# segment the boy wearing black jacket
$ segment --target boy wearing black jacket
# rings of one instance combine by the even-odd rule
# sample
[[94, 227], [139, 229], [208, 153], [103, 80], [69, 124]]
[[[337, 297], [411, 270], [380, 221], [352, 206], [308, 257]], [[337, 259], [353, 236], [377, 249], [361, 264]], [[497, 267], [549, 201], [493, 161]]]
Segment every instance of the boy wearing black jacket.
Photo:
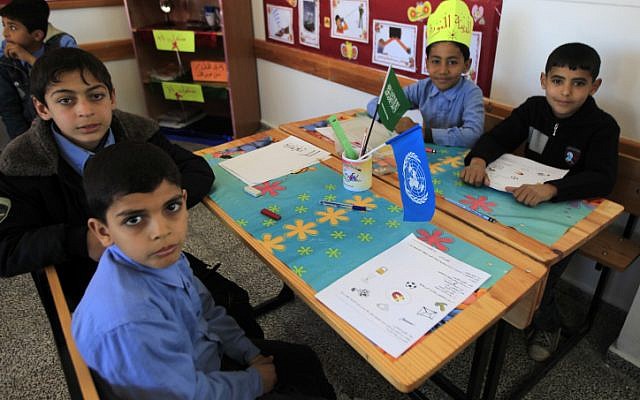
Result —
[[[460, 175], [462, 180], [475, 186], [488, 185], [489, 181], [485, 169], [487, 165], [505, 153], [512, 152], [525, 142], [525, 157], [550, 166], [570, 170], [565, 177], [540, 184], [506, 188], [518, 202], [533, 207], [544, 201], [562, 201], [606, 196], [613, 190], [617, 174], [619, 127], [614, 118], [599, 108], [592, 96], [596, 93], [602, 82], [598, 77], [600, 65], [600, 57], [594, 49], [582, 43], [568, 43], [556, 48], [550, 55], [540, 79], [545, 96], [531, 97], [513, 111], [511, 115], [489, 132], [482, 136], [465, 159], [466, 166]], [[560, 337], [561, 320], [554, 301], [553, 289], [569, 262], [571, 254], [550, 270], [542, 302], [533, 320], [533, 330], [529, 340], [529, 356], [537, 361], [545, 361], [557, 348]]]
[[[104, 248], [87, 229], [89, 214], [82, 185], [83, 168], [86, 161], [94, 154], [108, 146], [121, 141], [149, 142], [161, 148], [169, 154], [180, 170], [182, 186], [188, 193], [187, 207], [193, 206], [209, 193], [214, 179], [213, 173], [205, 160], [170, 142], [158, 131], [159, 127], [155, 121], [120, 111], [115, 109], [115, 93], [109, 73], [102, 62], [89, 53], [77, 48], [59, 48], [44, 55], [36, 61], [31, 74], [31, 90], [39, 117], [30, 129], [8, 144], [0, 156], [0, 200], [7, 206], [4, 215], [0, 215], [0, 276], [11, 276], [31, 271], [39, 291], [47, 282], [40, 282], [40, 270], [49, 265], [55, 265], [69, 306], [73, 310], [78, 303], [95, 271]], [[253, 315], [246, 291], [209, 268], [200, 260], [187, 253], [193, 271], [211, 292], [217, 304], [223, 305], [250, 337], [262, 338], [263, 334]]]

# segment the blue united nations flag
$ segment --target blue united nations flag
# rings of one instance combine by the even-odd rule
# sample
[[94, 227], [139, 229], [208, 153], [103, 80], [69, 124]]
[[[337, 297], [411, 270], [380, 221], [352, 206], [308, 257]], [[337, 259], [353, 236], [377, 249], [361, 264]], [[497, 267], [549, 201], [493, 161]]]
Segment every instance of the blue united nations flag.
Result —
[[416, 126], [385, 142], [392, 146], [397, 166], [398, 177], [404, 212], [404, 221], [430, 221], [435, 211], [435, 196], [428, 162], [422, 136], [422, 129], [420, 125]]

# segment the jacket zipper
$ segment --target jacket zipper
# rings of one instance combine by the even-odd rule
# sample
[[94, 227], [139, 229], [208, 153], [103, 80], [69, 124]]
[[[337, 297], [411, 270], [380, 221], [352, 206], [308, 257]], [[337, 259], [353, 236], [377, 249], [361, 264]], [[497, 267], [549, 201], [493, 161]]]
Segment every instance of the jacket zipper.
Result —
[[552, 136], [555, 137], [557, 129], [558, 129], [559, 125], [558, 121], [557, 123], [555, 123], [553, 130]]

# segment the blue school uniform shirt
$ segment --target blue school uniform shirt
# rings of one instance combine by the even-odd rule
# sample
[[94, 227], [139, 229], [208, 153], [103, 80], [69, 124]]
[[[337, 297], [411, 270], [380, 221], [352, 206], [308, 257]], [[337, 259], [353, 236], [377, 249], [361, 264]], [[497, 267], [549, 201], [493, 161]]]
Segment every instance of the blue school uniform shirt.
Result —
[[[430, 78], [426, 78], [404, 88], [408, 100], [412, 103], [413, 109], [418, 108], [427, 127], [431, 128], [434, 143], [439, 145], [456, 146], [471, 148], [483, 132], [484, 126], [484, 108], [482, 91], [476, 84], [466, 78], [462, 77], [455, 86], [443, 92], [434, 85]], [[367, 111], [370, 116], [374, 115], [378, 98], [376, 97], [367, 104]]]
[[114, 245], [106, 249], [100, 260], [98, 268], [73, 316], [72, 330], [78, 349], [88, 366], [103, 378], [120, 399], [254, 399], [262, 394], [262, 382], [258, 371], [254, 367], [238, 371], [219, 371], [223, 353], [241, 364], [246, 364], [259, 354], [259, 350], [249, 339], [222, 307], [215, 306], [210, 294], [199, 280], [194, 277], [184, 253], [175, 264], [163, 269], [148, 268], [133, 261]]
[[95, 151], [89, 151], [79, 146], [72, 142], [60, 133], [55, 125], [52, 124], [51, 128], [61, 156], [73, 169], [77, 173], [81, 176], [83, 176], [84, 167], [89, 158], [93, 156], [98, 151], [111, 145], [115, 144], [115, 138], [110, 127], [107, 132], [107, 133]]

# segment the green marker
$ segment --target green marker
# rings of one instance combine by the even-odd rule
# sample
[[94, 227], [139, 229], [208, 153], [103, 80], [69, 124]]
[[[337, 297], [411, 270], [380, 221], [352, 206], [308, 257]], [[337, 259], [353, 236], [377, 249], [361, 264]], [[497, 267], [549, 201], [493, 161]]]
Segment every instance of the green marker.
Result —
[[348, 159], [355, 160], [359, 158], [356, 152], [353, 148], [337, 118], [336, 115], [332, 115], [327, 119], [332, 128], [338, 140], [342, 146], [344, 150], [345, 155]]

